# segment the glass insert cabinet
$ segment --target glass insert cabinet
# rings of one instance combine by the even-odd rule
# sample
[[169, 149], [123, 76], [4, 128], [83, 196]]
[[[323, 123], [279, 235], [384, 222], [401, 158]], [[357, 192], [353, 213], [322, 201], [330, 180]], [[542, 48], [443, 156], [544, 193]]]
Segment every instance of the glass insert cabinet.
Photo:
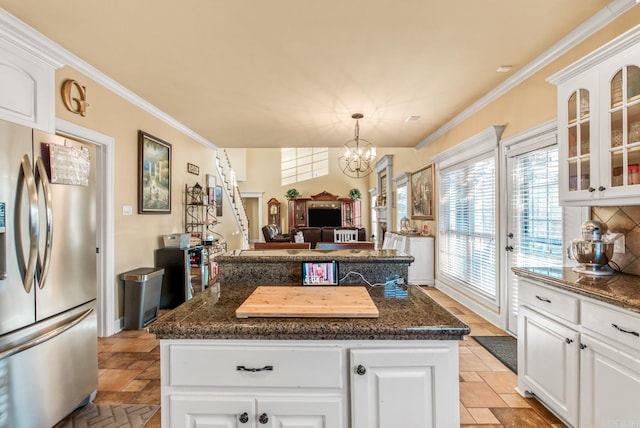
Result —
[[635, 28], [549, 78], [550, 82], [558, 85], [558, 135], [560, 166], [559, 195], [561, 204], [571, 206], [640, 204], [640, 29]]

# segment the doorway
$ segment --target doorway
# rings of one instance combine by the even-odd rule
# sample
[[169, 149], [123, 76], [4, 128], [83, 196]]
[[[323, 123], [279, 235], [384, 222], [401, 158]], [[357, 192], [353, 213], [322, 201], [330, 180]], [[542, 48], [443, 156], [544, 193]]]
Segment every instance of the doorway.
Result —
[[262, 217], [263, 219], [263, 192], [239, 192], [243, 201], [249, 224], [249, 243], [261, 241], [261, 231], [263, 224]]
[[61, 119], [56, 119], [56, 130], [57, 134], [95, 145], [96, 149], [96, 199], [97, 203], [96, 212], [97, 270], [97, 329], [99, 337], [111, 336], [116, 333], [115, 316], [115, 291], [113, 283], [115, 277], [114, 264], [114, 191], [113, 185], [115, 146], [115, 139]]
[[506, 232], [507, 292], [507, 315], [506, 330], [517, 336], [518, 294], [518, 277], [512, 272], [511, 267], [561, 267], [563, 263], [563, 211], [558, 202], [558, 150], [555, 134], [534, 143], [524, 142], [520, 145], [511, 147], [507, 156], [507, 228]]

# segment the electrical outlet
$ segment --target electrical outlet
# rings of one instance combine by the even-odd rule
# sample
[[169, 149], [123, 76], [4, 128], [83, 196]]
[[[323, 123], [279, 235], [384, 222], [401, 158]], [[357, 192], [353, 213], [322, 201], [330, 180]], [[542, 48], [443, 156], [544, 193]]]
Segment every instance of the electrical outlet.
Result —
[[122, 215], [125, 216], [129, 216], [133, 215], [133, 211], [132, 206], [128, 205], [123, 205], [122, 210]]
[[614, 253], [624, 254], [626, 249], [625, 246], [625, 235], [621, 234], [614, 242]]

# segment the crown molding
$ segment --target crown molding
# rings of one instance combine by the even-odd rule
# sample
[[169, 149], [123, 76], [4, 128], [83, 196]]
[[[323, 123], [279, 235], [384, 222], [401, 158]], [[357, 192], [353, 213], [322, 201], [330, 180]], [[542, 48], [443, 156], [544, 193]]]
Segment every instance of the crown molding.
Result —
[[217, 149], [216, 145], [123, 86], [83, 60], [4, 10], [0, 8], [0, 39], [3, 39], [26, 52], [57, 68], [65, 66], [70, 66], [136, 106], [169, 125], [208, 148]]
[[594, 33], [638, 4], [638, 0], [614, 0], [610, 4], [558, 42], [542, 54], [470, 106], [458, 115], [424, 139], [415, 147], [418, 151], [442, 136], [512, 89], [561, 56], [589, 37]]

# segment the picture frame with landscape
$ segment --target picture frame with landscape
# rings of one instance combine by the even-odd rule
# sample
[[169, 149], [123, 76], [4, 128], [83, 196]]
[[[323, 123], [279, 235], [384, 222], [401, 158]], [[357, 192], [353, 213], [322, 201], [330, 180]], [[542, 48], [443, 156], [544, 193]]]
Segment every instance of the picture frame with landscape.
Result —
[[411, 219], [434, 220], [434, 167], [432, 163], [423, 168], [411, 174], [410, 187], [411, 203], [411, 207], [410, 211]]
[[138, 213], [143, 214], [171, 214], [171, 144], [141, 130], [138, 131], [138, 157], [139, 163], [138, 167], [139, 171], [138, 180]]

